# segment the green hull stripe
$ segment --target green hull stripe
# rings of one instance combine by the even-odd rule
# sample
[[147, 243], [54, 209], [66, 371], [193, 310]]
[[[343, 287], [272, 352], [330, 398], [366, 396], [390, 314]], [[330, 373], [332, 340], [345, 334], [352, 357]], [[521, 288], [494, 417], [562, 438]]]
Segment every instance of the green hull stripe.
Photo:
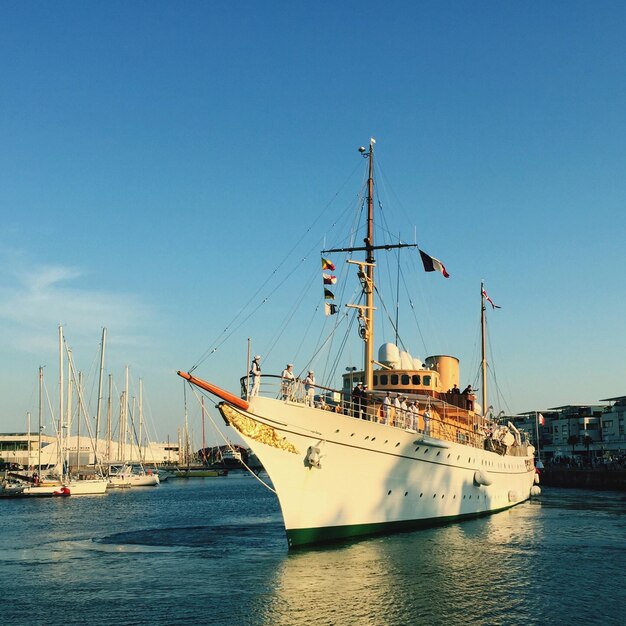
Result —
[[319, 544], [329, 543], [359, 537], [409, 531], [424, 528], [437, 526], [459, 521], [478, 518], [512, 508], [512, 507], [522, 502], [496, 509], [466, 514], [433, 518], [395, 521], [376, 523], [296, 529], [286, 530], [288, 542], [290, 549]]

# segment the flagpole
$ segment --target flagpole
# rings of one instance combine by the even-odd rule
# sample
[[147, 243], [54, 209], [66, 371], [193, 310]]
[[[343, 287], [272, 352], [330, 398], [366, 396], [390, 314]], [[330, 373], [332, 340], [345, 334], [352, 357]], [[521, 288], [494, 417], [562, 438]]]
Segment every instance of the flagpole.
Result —
[[536, 433], [537, 453], [537, 458], [540, 459], [540, 443], [539, 439], [538, 420], [538, 413], [539, 412], [535, 411], [536, 425]]
[[485, 312], [484, 289], [484, 281], [481, 281], [481, 334], [482, 342], [481, 340], [482, 354], [481, 362], [482, 382], [482, 397], [483, 415], [486, 415], [488, 410], [487, 403], [487, 375], [486, 352], [486, 333]]

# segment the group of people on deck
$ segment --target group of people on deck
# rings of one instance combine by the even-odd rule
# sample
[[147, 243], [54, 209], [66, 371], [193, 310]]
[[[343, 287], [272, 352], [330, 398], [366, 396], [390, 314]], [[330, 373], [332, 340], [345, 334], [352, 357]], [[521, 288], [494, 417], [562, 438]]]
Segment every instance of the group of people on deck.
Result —
[[[455, 383], [452, 388], [448, 390], [449, 395], [450, 394], [463, 396], [465, 401], [465, 408], [468, 410], [473, 410], [473, 406], [475, 398], [475, 392], [472, 388], [471, 384], [469, 385], [461, 392]], [[461, 406], [460, 404], [457, 406]]]
[[[407, 396], [396, 393], [387, 392], [380, 406], [380, 411], [376, 411], [379, 423], [391, 425], [415, 431], [419, 431], [419, 416], [423, 417], [424, 427], [424, 432], [428, 434], [430, 430], [430, 409], [428, 405], [420, 415], [418, 402], [409, 400]], [[358, 382], [351, 393], [351, 401], [348, 413], [354, 417], [362, 419], [373, 419], [368, 412], [369, 401], [367, 387], [362, 382]], [[293, 363], [288, 363], [281, 375], [281, 396], [284, 401], [293, 397], [294, 385], [297, 379], [293, 371]], [[261, 374], [260, 355], [256, 355], [253, 359], [249, 373], [251, 381], [249, 397], [253, 397], [259, 394]], [[315, 399], [315, 390], [316, 386], [314, 372], [310, 370], [303, 382], [305, 394], [304, 401], [310, 407], [316, 406]], [[471, 392], [471, 385], [462, 393]], [[451, 390], [451, 393], [460, 393], [455, 385], [457, 391]], [[337, 407], [340, 412], [342, 407]]]
[[[296, 379], [293, 369], [293, 363], [288, 363], [283, 371], [281, 375], [281, 396], [284, 401], [291, 397]], [[249, 373], [251, 381], [249, 397], [258, 396], [260, 387], [261, 373], [260, 361], [262, 356], [256, 355], [252, 361]], [[314, 406], [315, 388], [315, 377], [313, 371], [309, 371], [304, 381], [305, 397], [305, 403], [310, 406]]]

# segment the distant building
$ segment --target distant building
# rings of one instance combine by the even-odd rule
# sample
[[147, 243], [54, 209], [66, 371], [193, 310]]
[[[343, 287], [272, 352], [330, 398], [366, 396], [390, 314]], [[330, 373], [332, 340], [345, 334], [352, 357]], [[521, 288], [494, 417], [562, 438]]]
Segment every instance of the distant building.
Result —
[[[57, 464], [60, 455], [56, 437], [42, 434], [41, 439], [41, 456], [39, 452], [39, 439], [37, 434], [19, 433], [0, 434], [0, 460], [11, 463], [18, 463], [26, 467], [38, 465], [40, 456], [42, 467], [51, 467]], [[121, 462], [121, 461], [136, 462], [140, 460], [147, 464], [157, 464], [178, 463], [180, 452], [178, 443], [146, 443], [141, 447], [141, 454], [138, 446], [113, 440], [109, 442], [105, 439], [99, 439], [97, 443], [98, 457], [100, 461]], [[95, 461], [95, 455], [89, 437], [81, 437], [80, 442], [77, 436], [73, 436], [68, 439], [66, 456], [71, 467], [93, 465]]]
[[599, 401], [614, 403], [610, 406], [600, 405], [567, 405], [536, 411], [530, 411], [506, 418], [513, 422], [518, 428], [528, 433], [530, 439], [538, 450], [543, 460], [567, 456], [587, 457], [591, 459], [603, 457], [615, 457], [626, 453], [626, 440], [624, 418], [626, 411], [626, 395]]

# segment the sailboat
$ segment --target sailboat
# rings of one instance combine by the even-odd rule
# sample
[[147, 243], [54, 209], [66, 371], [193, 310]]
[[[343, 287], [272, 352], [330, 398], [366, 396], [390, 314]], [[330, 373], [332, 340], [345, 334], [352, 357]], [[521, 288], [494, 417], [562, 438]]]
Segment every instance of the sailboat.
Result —
[[[375, 256], [380, 251], [412, 245], [403, 243], [376, 246], [374, 242], [374, 140], [358, 151], [368, 160], [366, 234], [363, 246], [322, 250], [322, 258], [335, 253], [363, 254], [363, 260], [347, 260], [355, 267], [364, 304], [350, 304], [357, 312], [363, 348], [363, 369], [348, 367], [340, 390], [314, 386], [313, 397], [296, 379], [288, 394], [281, 393], [282, 376], [263, 376], [260, 391], [251, 393], [248, 378], [241, 378], [242, 393], [238, 395], [183, 370], [177, 373], [198, 388], [216, 397], [221, 415], [258, 457], [270, 478], [280, 504], [289, 547], [293, 548], [368, 535], [410, 530], [485, 515], [508, 509], [529, 499], [535, 476], [534, 448], [512, 424], [497, 424], [487, 413], [486, 395], [481, 406], [472, 398], [459, 392], [459, 360], [449, 355], [432, 355], [421, 362], [391, 343], [383, 344], [374, 359]], [[427, 255], [431, 267], [447, 275], [442, 263]], [[366, 391], [353, 395], [353, 383], [361, 382]], [[481, 290], [481, 316], [486, 312]], [[410, 411], [400, 397], [414, 407]]]

